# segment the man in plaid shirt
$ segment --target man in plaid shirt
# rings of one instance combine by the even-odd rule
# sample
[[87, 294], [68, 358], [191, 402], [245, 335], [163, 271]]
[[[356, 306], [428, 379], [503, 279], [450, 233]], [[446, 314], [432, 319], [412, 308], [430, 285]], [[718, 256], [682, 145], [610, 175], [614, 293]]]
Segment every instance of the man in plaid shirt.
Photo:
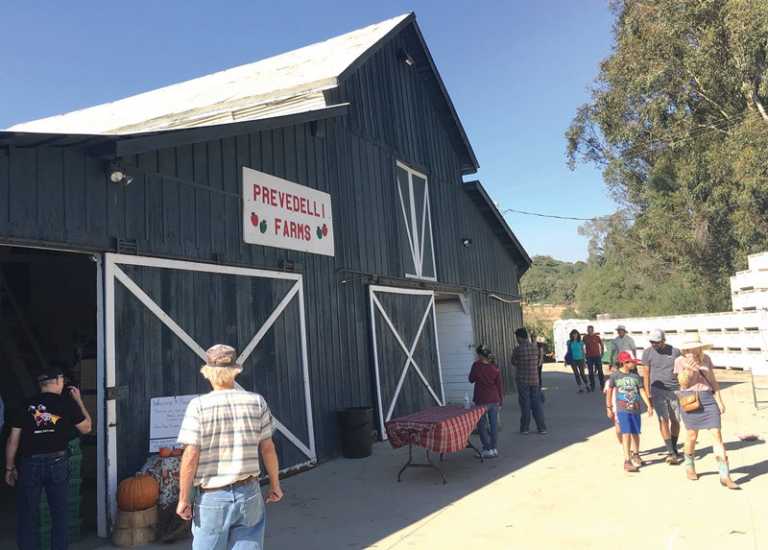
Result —
[[516, 367], [516, 380], [521, 413], [520, 426], [520, 434], [528, 435], [532, 412], [537, 427], [538, 433], [543, 434], [547, 433], [541, 400], [541, 392], [539, 387], [538, 368], [539, 351], [536, 345], [530, 341], [528, 333], [524, 327], [514, 331], [519, 345], [514, 349], [510, 362]]

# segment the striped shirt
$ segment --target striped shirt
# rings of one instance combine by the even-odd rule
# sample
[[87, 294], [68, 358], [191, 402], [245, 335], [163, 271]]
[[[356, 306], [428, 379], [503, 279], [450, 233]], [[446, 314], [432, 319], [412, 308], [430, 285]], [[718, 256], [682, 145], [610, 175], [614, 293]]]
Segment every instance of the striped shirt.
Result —
[[208, 489], [226, 486], [252, 476], [258, 477], [260, 473], [259, 454], [259, 443], [272, 437], [273, 429], [272, 417], [266, 401], [258, 394], [235, 389], [213, 391], [195, 398], [188, 404], [178, 438], [180, 444], [197, 446], [201, 451], [193, 485]]

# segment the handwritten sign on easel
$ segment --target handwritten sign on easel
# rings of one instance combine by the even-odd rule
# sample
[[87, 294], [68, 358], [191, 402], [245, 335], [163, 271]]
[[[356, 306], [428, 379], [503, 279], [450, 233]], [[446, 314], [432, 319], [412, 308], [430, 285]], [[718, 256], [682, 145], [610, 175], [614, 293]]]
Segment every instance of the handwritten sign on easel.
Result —
[[187, 406], [196, 395], [183, 395], [166, 397], [152, 398], [150, 404], [150, 431], [149, 452], [156, 452], [162, 447], [175, 447], [177, 438]]

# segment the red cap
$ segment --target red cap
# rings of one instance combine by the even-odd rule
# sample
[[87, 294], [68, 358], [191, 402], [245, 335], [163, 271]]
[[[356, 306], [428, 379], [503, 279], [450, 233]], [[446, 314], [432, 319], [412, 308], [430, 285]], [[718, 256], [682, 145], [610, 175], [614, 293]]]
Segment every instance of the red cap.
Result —
[[628, 351], [623, 351], [618, 354], [617, 359], [618, 364], [622, 364], [626, 362], [630, 362], [636, 365], [642, 363], [633, 357]]

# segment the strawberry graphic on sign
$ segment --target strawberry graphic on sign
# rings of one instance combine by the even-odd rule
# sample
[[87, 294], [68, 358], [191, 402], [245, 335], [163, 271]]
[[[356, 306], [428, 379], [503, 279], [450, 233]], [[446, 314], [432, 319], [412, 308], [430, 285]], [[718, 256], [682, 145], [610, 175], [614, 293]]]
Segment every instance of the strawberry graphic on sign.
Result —
[[258, 216], [254, 211], [251, 215], [250, 219], [252, 224], [254, 227], [258, 227], [259, 223], [259, 218]]
[[323, 237], [327, 237], [328, 233], [328, 229], [327, 224], [323, 224], [322, 229], [322, 233]]

